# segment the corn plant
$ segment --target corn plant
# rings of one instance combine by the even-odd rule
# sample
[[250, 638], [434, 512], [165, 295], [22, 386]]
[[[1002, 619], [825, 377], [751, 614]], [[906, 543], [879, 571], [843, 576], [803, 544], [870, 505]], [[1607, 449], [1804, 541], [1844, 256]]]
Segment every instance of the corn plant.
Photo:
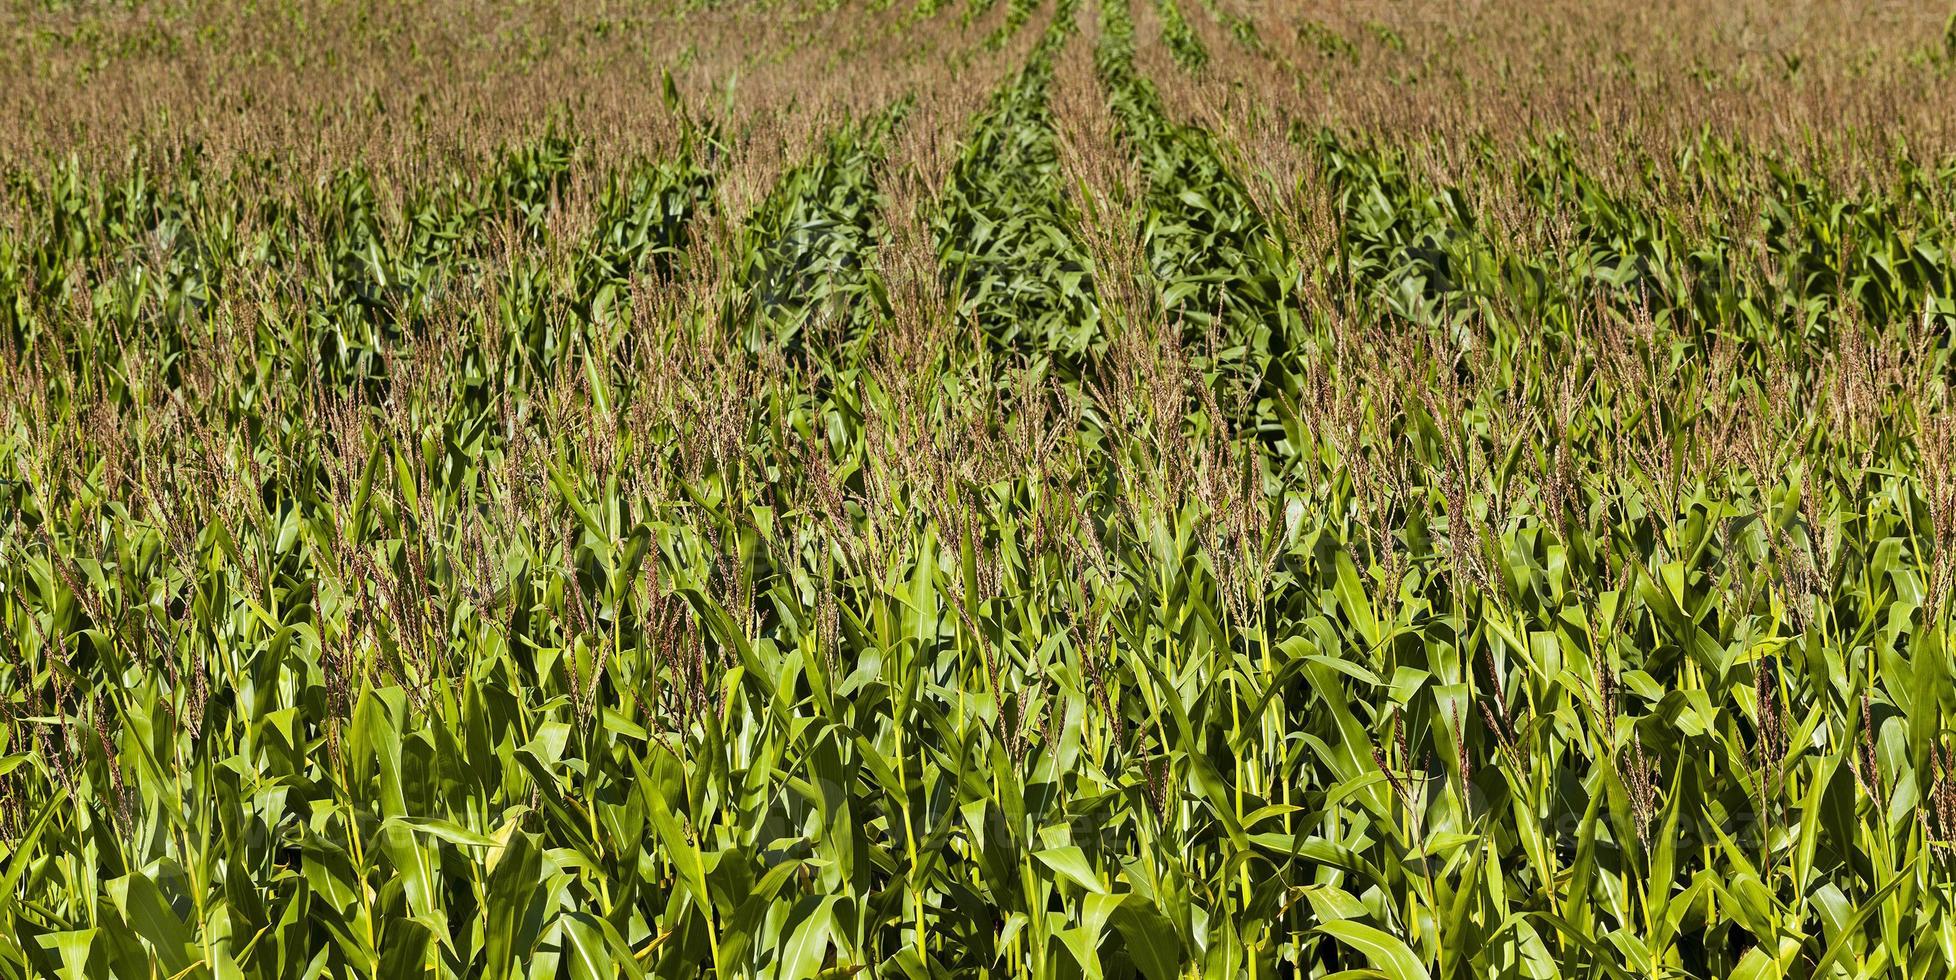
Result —
[[[1208, 49], [1171, 0], [1140, 30], [1129, 3], [779, 3], [662, 7], [665, 108], [670, 139], [619, 144], [578, 97], [528, 129], [449, 152], [312, 167], [256, 153], [263, 130], [211, 149], [171, 143], [113, 161], [7, 160], [0, 184], [0, 977], [1534, 977], [1946, 977], [1956, 973], [1956, 678], [1949, 653], [1956, 574], [1956, 407], [1951, 400], [1956, 164], [1905, 148], [1700, 128], [1616, 160], [1601, 135], [1537, 124], [1527, 73], [1487, 67], [1489, 100], [1390, 126], [1400, 82], [1497, 40], [1403, 22], [1330, 27], [1265, 8], [1205, 4], [1243, 43]], [[114, 73], [212, 12], [169, 10], [123, 21], [31, 10], [35, 62]], [[884, 34], [955, 67], [860, 96], [768, 74], [789, 52]], [[1845, 81], [1936, 94], [1938, 65], [1814, 61], [1811, 89], [1751, 75], [1746, 91], [1847, 99]], [[1574, 101], [1651, 113], [1667, 45], [1567, 76], [1616, 80]], [[788, 26], [741, 58], [716, 60], [689, 35], [764, 19]], [[1236, 127], [1204, 113], [1212, 85], [1277, 107]], [[553, 9], [583, 46], [651, 27]], [[1488, 127], [1457, 150], [1430, 138], [1458, 110]], [[1354, 104], [1314, 116], [1320, 83]]]

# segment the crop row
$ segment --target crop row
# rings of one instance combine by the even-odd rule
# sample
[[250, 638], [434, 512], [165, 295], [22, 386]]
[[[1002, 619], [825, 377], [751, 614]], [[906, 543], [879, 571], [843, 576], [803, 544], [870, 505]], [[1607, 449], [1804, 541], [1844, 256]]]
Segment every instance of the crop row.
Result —
[[900, 124], [905, 106], [899, 106], [832, 134], [819, 156], [787, 174], [743, 226], [736, 249], [733, 296], [740, 306], [730, 316], [746, 328], [745, 345], [752, 350], [773, 349], [795, 357], [809, 345], [828, 351], [858, 339], [864, 324], [889, 310], [884, 287], [866, 262], [883, 235], [880, 198], [874, 181], [892, 130]]
[[1284, 242], [1274, 234], [1208, 132], [1170, 121], [1152, 84], [1134, 69], [1133, 27], [1124, 2], [1102, 3], [1102, 39], [1095, 61], [1119, 126], [1121, 139], [1139, 160], [1146, 184], [1138, 232], [1164, 317], [1180, 326], [1180, 341], [1194, 346], [1236, 375], [1227, 389], [1258, 395], [1269, 373], [1285, 367], [1272, 364], [1301, 333], [1293, 293], [1296, 264]]
[[1052, 23], [1021, 71], [993, 96], [990, 107], [976, 122], [945, 185], [932, 220], [941, 267], [961, 321], [973, 324], [999, 345], [1063, 360], [1077, 359], [1097, 336], [1099, 320], [1090, 264], [1077, 238], [1078, 212], [1065, 198], [1048, 98], [1056, 52], [1073, 33], [1072, 4], [1061, 4]]
[[[1517, 336], [1532, 322], [1569, 334], [1601, 304], [1621, 316], [1692, 327], [1695, 340], [1710, 347], [1719, 333], [1756, 364], [1783, 358], [1804, 363], [1862, 325], [1911, 321], [1935, 329], [1956, 314], [1946, 221], [1951, 212], [1950, 178], [1905, 168], [1896, 186], [1882, 194], [1850, 196], [1775, 163], [1757, 169], [1736, 149], [1707, 136], [1663, 184], [1654, 176], [1642, 196], [1607, 191], [1557, 142], [1544, 143], [1516, 176], [1542, 215], [1567, 215], [1568, 225], [1552, 248], [1523, 248], [1486, 234], [1472, 204], [1457, 189], [1428, 186], [1412, 178], [1389, 154], [1325, 132], [1312, 139], [1340, 215], [1335, 267], [1338, 287], [1376, 298], [1376, 308], [1413, 324], [1464, 328], [1470, 322], [1489, 339]], [[1676, 192], [1680, 183], [1705, 206], [1689, 216], [1649, 202]], [[1756, 214], [1750, 221], [1724, 215]]]
[[1153, 0], [1160, 19], [1163, 39], [1175, 61], [1186, 70], [1197, 73], [1209, 63], [1209, 53], [1185, 18], [1176, 0]]

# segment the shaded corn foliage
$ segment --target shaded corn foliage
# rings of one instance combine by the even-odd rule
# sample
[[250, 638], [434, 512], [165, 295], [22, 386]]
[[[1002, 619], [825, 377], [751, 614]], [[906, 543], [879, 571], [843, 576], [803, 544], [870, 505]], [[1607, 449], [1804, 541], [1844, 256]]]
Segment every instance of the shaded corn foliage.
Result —
[[866, 261], [884, 232], [875, 178], [893, 128], [900, 125], [906, 106], [900, 104], [869, 120], [847, 126], [830, 135], [816, 158], [790, 171], [748, 219], [741, 233], [732, 294], [740, 305], [729, 315], [747, 326], [745, 344], [750, 350], [772, 349], [795, 357], [811, 344], [826, 351], [856, 341], [865, 325], [889, 309], [886, 289]]
[[1176, 62], [1189, 72], [1198, 72], [1208, 65], [1209, 57], [1208, 51], [1184, 16], [1176, 0], [1153, 0], [1160, 18], [1163, 38]]
[[1076, 3], [1059, 3], [1054, 19], [1022, 70], [993, 95], [989, 107], [975, 122], [936, 204], [931, 223], [948, 291], [955, 297], [960, 320], [974, 325], [1000, 347], [1066, 362], [1079, 359], [1098, 334], [1098, 314], [1090, 263], [1075, 235], [1076, 209], [1068, 202], [1059, 167], [1047, 97], [1056, 52], [1073, 35]]
[[997, 49], [1003, 47], [1006, 42], [1019, 31], [1041, 5], [1041, 0], [1008, 0], [1007, 12], [1003, 22], [987, 38], [985, 43], [988, 48]]
[[[1568, 332], [1605, 304], [1617, 315], [1684, 327], [1701, 343], [1722, 332], [1748, 362], [1784, 357], [1805, 364], [1836, 339], [1837, 326], [1915, 321], [1927, 329], [1946, 330], [1952, 320], [1948, 218], [1950, 174], [1932, 174], [1910, 164], [1899, 167], [1893, 187], [1851, 196], [1799, 177], [1778, 160], [1750, 160], [1742, 150], [1709, 136], [1679, 155], [1672, 178], [1648, 177], [1644, 194], [1629, 197], [1605, 191], [1572, 161], [1565, 144], [1547, 141], [1516, 163], [1516, 180], [1556, 223], [1543, 248], [1490, 237], [1463, 191], [1416, 181], [1391, 155], [1324, 131], [1312, 139], [1320, 168], [1340, 216], [1333, 289], [1371, 298], [1379, 308], [1411, 323], [1465, 330], [1467, 322], [1496, 325], [1482, 330], [1495, 345], [1542, 320]], [[1689, 214], [1652, 203], [1681, 193], [1693, 195], [1703, 208]]]
[[[1101, 5], [1102, 35], [1095, 62], [1125, 145], [1138, 157], [1146, 183], [1137, 230], [1164, 316], [1182, 325], [1183, 342], [1198, 346], [1217, 371], [1224, 390], [1253, 401], [1238, 412], [1254, 408], [1277, 364], [1301, 324], [1293, 295], [1297, 272], [1287, 244], [1274, 233], [1226, 162], [1221, 148], [1207, 131], [1170, 120], [1152, 84], [1134, 66], [1133, 27], [1126, 4], [1110, 1]], [[1254, 416], [1240, 417], [1238, 424], [1254, 424]]]

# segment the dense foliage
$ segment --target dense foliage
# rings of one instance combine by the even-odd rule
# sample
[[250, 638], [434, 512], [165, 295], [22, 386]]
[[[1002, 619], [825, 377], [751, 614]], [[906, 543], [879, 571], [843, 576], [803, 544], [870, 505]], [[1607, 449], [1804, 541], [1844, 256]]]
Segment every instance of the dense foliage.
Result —
[[[825, 25], [888, 12], [888, 31], [954, 30], [995, 87], [968, 117], [940, 120], [943, 93], [908, 93], [824, 127], [747, 198], [737, 90], [648, 94], [677, 121], [657, 159], [599, 155], [571, 116], [463, 165], [303, 177], [267, 160], [32, 164], [9, 173], [0, 223], [0, 975], [25, 977], [1240, 976], [1946, 977], [1956, 972], [1956, 410], [1948, 384], [1956, 302], [1956, 164], [1902, 153], [1851, 179], [1778, 146], [1703, 133], [1608, 177], [1558, 132], [1475, 147], [1487, 182], [1455, 187], [1381, 134], [1286, 119], [1280, 138], [1318, 194], [1281, 195], [1188, 95], [1239, 62], [1267, 75], [1404, 44], [1383, 25], [1362, 45], [1309, 20], [1285, 43], [1228, 0], [927, 1], [821, 5]], [[1062, 93], [1092, 101], [1105, 126], [1064, 117]]]

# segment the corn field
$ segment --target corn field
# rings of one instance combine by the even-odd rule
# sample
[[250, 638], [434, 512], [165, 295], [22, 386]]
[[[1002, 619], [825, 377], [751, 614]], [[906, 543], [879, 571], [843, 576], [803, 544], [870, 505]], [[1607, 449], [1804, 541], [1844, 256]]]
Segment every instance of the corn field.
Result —
[[1956, 971], [1956, 11], [1913, 5], [1532, 0], [1451, 10], [1377, 0], [626, 0], [605, 4], [273, 0], [238, 6], [3, 0], [0, 133], [0, 977], [117, 978], [1481, 978], [1944, 978]]

